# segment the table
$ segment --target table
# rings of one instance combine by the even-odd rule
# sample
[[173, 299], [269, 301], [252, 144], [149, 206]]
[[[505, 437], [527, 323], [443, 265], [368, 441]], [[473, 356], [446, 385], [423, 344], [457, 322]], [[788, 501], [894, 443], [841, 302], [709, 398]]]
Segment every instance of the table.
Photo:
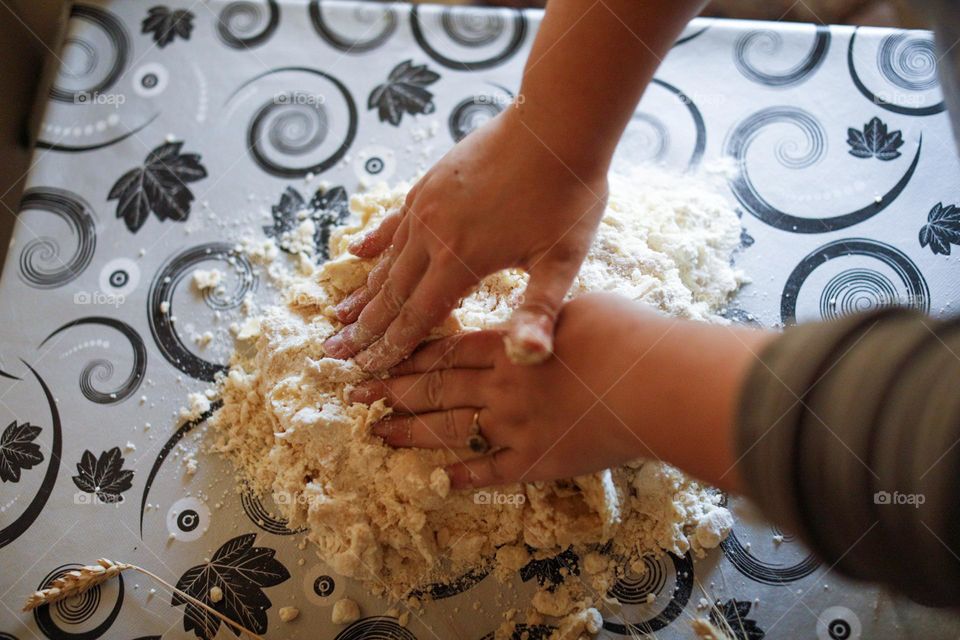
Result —
[[[186, 452], [203, 436], [203, 420], [182, 422], [177, 413], [188, 393], [204, 389], [227, 360], [230, 341], [217, 339], [205, 349], [193, 339], [209, 329], [223, 338], [245, 294], [263, 295], [263, 286], [233, 244], [244, 229], [271, 234], [287, 209], [327, 187], [324, 205], [337, 211], [362, 184], [411, 178], [506, 105], [518, 88], [522, 67], [541, 17], [540, 12], [337, 2], [186, 0], [164, 5], [99, 0], [73, 5], [51, 79], [33, 162], [0, 286], [0, 429], [0, 632], [0, 639], [204, 637], [184, 630], [184, 606], [173, 607], [166, 593], [133, 573], [33, 616], [17, 613], [24, 596], [70, 566], [105, 556], [145, 565], [173, 583], [211, 558], [224, 565], [249, 559], [263, 571], [246, 582], [239, 607], [268, 638], [484, 638], [500, 624], [496, 582], [481, 573], [435, 590], [442, 598], [404, 628], [384, 613], [389, 604], [369, 596], [298, 548], [299, 537], [254, 496], [240, 490], [226, 462], [204, 457], [191, 476]], [[728, 182], [745, 227], [737, 262], [752, 279], [726, 313], [736, 320], [768, 326], [819, 319], [895, 301], [943, 316], [960, 300], [959, 249], [930, 222], [958, 203], [958, 163], [935, 74], [936, 60], [929, 33], [816, 25], [694, 20], [670, 52], [634, 117], [617, 152], [616, 168], [651, 160], [684, 171], [730, 157], [741, 172]], [[702, 560], [669, 556], [649, 560], [649, 572], [615, 586], [624, 613], [605, 620], [605, 637], [624, 637], [628, 623], [661, 639], [692, 637], [688, 623], [709, 599], [743, 638], [956, 638], [954, 619], [844, 580], [739, 500], [731, 501], [738, 523], [723, 547]], [[184, 281], [193, 268], [234, 263], [226, 293], [197, 298]], [[346, 629], [329, 623], [332, 602], [346, 595], [359, 601], [366, 617]], [[521, 591], [555, 574], [564, 557], [524, 567], [515, 581]], [[292, 604], [302, 611], [295, 623], [279, 622], [277, 610]], [[550, 627], [520, 628], [516, 637], [545, 638]], [[158, 167], [158, 157], [174, 168], [177, 180]]]

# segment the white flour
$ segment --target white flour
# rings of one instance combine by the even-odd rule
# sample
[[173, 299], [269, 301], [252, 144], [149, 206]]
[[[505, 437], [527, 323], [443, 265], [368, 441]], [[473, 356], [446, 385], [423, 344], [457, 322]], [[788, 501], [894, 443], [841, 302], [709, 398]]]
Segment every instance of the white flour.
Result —
[[[373, 263], [346, 254], [347, 243], [402, 203], [406, 188], [379, 188], [353, 198], [351, 205], [358, 222], [333, 233], [329, 262], [315, 270], [303, 261], [294, 275], [269, 263], [277, 253], [256, 246], [256, 255], [281, 282], [282, 302], [262, 310], [254, 349], [238, 352], [221, 384], [222, 407], [211, 420], [218, 450], [231, 459], [255, 489], [272, 496], [291, 527], [307, 526], [318, 555], [338, 573], [362, 581], [374, 592], [402, 597], [426, 583], [450, 578], [490, 562], [497, 577], [507, 579], [531, 559], [530, 546], [539, 559], [574, 546], [584, 571], [553, 592], [540, 591], [526, 612], [526, 620], [536, 622], [542, 615], [569, 616], [561, 625], [572, 639], [597, 630], [596, 593], [604, 594], [615, 579], [616, 555], [641, 572], [642, 556], [666, 550], [681, 554], [718, 545], [733, 523], [716, 494], [663, 463], [644, 461], [563, 482], [522, 484], [495, 488], [511, 501], [478, 499], [473, 492], [452, 491], [439, 468], [453, 460], [447, 451], [392, 450], [369, 432], [371, 423], [388, 413], [381, 401], [371, 406], [345, 403], [345, 391], [367, 376], [353, 363], [324, 357], [322, 342], [339, 328], [330, 308], [364, 280]], [[595, 242], [571, 293], [609, 290], [659, 308], [667, 314], [710, 322], [724, 322], [716, 313], [740, 284], [729, 260], [739, 241], [739, 222], [731, 206], [701, 178], [682, 177], [644, 168], [628, 178], [612, 177], [610, 202]], [[489, 327], [507, 320], [527, 280], [520, 272], [503, 272], [487, 278], [436, 334]], [[611, 540], [610, 555], [596, 551]]]

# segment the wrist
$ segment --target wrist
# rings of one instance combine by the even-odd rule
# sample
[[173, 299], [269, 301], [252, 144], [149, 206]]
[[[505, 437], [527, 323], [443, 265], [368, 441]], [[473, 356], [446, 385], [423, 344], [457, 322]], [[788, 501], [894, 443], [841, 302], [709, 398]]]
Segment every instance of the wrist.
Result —
[[[535, 161], [543, 168], [553, 167], [563, 171], [565, 175], [587, 184], [593, 184], [606, 179], [616, 142], [611, 145], [599, 143], [599, 136], [587, 136], [567, 125], [570, 118], [528, 98], [521, 90], [516, 101], [500, 114], [507, 143], [516, 150], [536, 157]], [[558, 123], [564, 125], [558, 128]]]

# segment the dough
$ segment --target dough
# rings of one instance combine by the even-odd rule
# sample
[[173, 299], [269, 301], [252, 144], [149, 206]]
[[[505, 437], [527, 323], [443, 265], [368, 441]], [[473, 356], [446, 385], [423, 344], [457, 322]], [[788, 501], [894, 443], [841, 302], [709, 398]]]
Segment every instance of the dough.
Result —
[[[623, 467], [559, 482], [519, 484], [495, 488], [498, 493], [522, 496], [523, 500], [475, 501], [473, 491], [451, 491], [440, 468], [453, 460], [448, 451], [392, 450], [370, 434], [370, 424], [389, 413], [381, 401], [369, 406], [344, 402], [348, 388], [368, 377], [352, 362], [326, 358], [321, 343], [339, 328], [330, 308], [363, 281], [375, 262], [346, 254], [347, 244], [402, 204], [407, 188], [381, 186], [352, 198], [353, 223], [331, 234], [330, 261], [316, 269], [301, 263], [290, 270], [260, 243], [245, 243], [279, 289], [277, 304], [264, 306], [249, 336], [255, 348], [239, 349], [218, 385], [223, 405], [211, 420], [216, 450], [229, 458], [257, 491], [271, 495], [291, 528], [304, 527], [319, 556], [337, 573], [362, 581], [371, 591], [403, 598], [425, 583], [446, 580], [492, 562], [497, 577], [507, 578], [532, 559], [553, 556], [571, 546], [589, 565], [581, 578], [593, 586], [587, 590], [575, 579], [554, 592], [537, 594], [537, 608], [552, 615], [579, 614], [566, 628], [573, 637], [597, 626], [593, 599], [613, 583], [616, 565], [595, 553], [602, 544], [632, 567], [643, 567], [642, 556], [666, 551], [681, 554], [717, 545], [729, 529], [730, 518], [716, 493], [661, 462], [639, 460]], [[653, 305], [669, 315], [710, 322], [727, 322], [717, 314], [742, 281], [730, 262], [739, 243], [740, 225], [733, 207], [702, 178], [678, 176], [648, 168], [628, 177], [611, 176], [611, 197], [595, 241], [571, 292], [610, 291]], [[506, 270], [486, 278], [434, 334], [491, 327], [507, 320], [525, 286], [526, 275]]]

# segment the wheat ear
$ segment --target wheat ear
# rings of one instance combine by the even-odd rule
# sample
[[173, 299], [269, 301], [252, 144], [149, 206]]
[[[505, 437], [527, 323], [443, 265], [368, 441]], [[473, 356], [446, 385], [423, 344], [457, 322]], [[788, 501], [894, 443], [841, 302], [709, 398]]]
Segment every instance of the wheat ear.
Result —
[[39, 606], [56, 602], [63, 599], [81, 594], [93, 587], [115, 577], [124, 571], [131, 570], [146, 575], [183, 599], [215, 616], [225, 623], [257, 640], [265, 640], [261, 636], [253, 632], [199, 600], [175, 587], [153, 573], [136, 565], [100, 558], [95, 565], [90, 565], [70, 570], [53, 580], [51, 586], [30, 595], [24, 604], [23, 611], [29, 611]]
[[710, 621], [704, 618], [697, 618], [691, 621], [691, 626], [697, 638], [704, 640], [731, 640], [733, 636], [727, 633], [726, 629], [719, 628]]

